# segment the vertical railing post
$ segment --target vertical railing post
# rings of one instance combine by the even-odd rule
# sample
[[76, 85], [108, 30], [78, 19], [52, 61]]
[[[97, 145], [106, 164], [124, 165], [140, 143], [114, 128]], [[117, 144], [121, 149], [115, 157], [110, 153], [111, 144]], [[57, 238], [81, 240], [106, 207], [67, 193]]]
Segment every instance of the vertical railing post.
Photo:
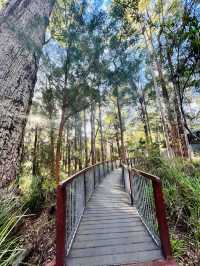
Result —
[[56, 266], [64, 266], [65, 262], [65, 243], [67, 240], [66, 220], [67, 207], [66, 204], [66, 193], [65, 189], [67, 188], [63, 188], [60, 184], [57, 188], [56, 199]]
[[158, 224], [160, 237], [162, 250], [165, 257], [166, 258], [168, 258], [172, 256], [171, 245], [170, 243], [169, 230], [167, 222], [166, 215], [165, 204], [162, 190], [162, 186], [161, 181], [159, 182], [153, 182], [153, 188], [155, 203], [156, 213]]

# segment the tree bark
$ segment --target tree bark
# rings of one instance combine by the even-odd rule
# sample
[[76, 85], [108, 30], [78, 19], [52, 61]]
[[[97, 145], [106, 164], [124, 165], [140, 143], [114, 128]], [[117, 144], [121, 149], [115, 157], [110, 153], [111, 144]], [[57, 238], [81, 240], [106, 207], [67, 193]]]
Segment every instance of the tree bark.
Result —
[[91, 161], [93, 166], [96, 162], [96, 142], [95, 138], [96, 140], [95, 131], [95, 105], [93, 102], [91, 105]]
[[1, 149], [0, 156], [0, 187], [3, 187], [15, 178], [19, 169], [22, 152], [22, 147], [25, 127], [30, 109], [36, 81], [36, 76], [41, 52], [45, 39], [45, 31], [48, 24], [48, 20], [54, 4], [54, 0], [10, 0], [5, 7], [0, 13], [0, 93], [0, 145]]
[[184, 125], [184, 121], [180, 107], [181, 104], [179, 100], [178, 93], [179, 89], [178, 85], [179, 83], [174, 72], [171, 55], [170, 55], [169, 51], [167, 51], [167, 55], [168, 63], [170, 70], [171, 75], [171, 79], [174, 89], [174, 107], [176, 115], [177, 123], [177, 129], [179, 134], [180, 144], [180, 148], [181, 156], [187, 158], [191, 157], [190, 156], [189, 145]]
[[50, 149], [50, 165], [51, 177], [53, 181], [55, 178], [55, 154], [54, 150], [55, 146], [54, 129], [52, 119], [50, 122], [50, 146], [51, 144]]
[[69, 138], [70, 130], [69, 125], [68, 123], [67, 132], [67, 158], [68, 172], [68, 176], [72, 175], [71, 174], [71, 142]]
[[102, 162], [105, 161], [104, 145], [103, 135], [103, 131], [102, 118], [101, 103], [99, 103], [99, 123], [100, 135], [101, 151], [101, 160]]
[[78, 127], [79, 135], [79, 170], [82, 170], [83, 166], [82, 168], [82, 152], [83, 148], [82, 133], [82, 120], [80, 114], [79, 115], [79, 123]]
[[150, 144], [150, 139], [149, 134], [148, 127], [146, 119], [145, 108], [144, 109], [144, 104], [143, 100], [144, 101], [143, 97], [140, 97], [139, 100], [140, 105], [141, 109], [141, 119], [143, 123], [144, 131], [147, 145], [148, 144]]
[[55, 168], [56, 180], [56, 184], [59, 185], [60, 179], [61, 163], [61, 151], [63, 135], [64, 128], [65, 122], [65, 116], [66, 110], [64, 106], [62, 109], [62, 111], [61, 118], [59, 128], [57, 140], [56, 150], [55, 163]]
[[119, 100], [119, 97], [118, 88], [116, 88], [117, 100], [116, 98], [117, 102], [117, 106], [118, 116], [119, 124], [120, 132], [121, 146], [121, 150], [120, 148], [121, 154], [121, 158], [123, 162], [125, 162], [126, 156], [125, 152], [124, 139], [124, 130], [122, 118], [121, 112], [121, 108]]
[[84, 110], [84, 141], [85, 155], [85, 167], [89, 166], [88, 165], [88, 153], [87, 138], [87, 125], [86, 114], [86, 110]]
[[37, 176], [38, 172], [37, 156], [38, 140], [38, 127], [36, 124], [35, 131], [34, 146], [33, 153], [33, 157], [32, 170], [32, 174], [33, 176]]

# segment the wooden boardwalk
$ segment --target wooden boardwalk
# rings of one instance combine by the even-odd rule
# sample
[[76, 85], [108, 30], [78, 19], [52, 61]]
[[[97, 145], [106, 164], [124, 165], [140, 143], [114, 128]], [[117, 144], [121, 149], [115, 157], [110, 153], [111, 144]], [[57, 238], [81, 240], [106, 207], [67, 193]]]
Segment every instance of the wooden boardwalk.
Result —
[[120, 265], [151, 261], [163, 258], [161, 251], [155, 244], [142, 223], [136, 209], [130, 205], [129, 195], [124, 191], [120, 184], [121, 171], [119, 168], [107, 176], [99, 186], [89, 202], [85, 211], [79, 227], [73, 244], [67, 260], [67, 266], [91, 266], [114, 265]]

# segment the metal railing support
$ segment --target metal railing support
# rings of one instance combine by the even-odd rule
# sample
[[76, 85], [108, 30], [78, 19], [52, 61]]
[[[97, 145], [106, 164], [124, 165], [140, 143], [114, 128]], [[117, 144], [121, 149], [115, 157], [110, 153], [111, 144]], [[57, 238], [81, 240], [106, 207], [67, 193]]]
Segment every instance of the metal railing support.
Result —
[[160, 183], [156, 182], [153, 182], [153, 187], [155, 203], [157, 220], [158, 220], [159, 231], [161, 243], [162, 250], [165, 257], [166, 258], [168, 258], [172, 256], [172, 252], [171, 247], [169, 233], [168, 223], [167, 223], [165, 206], [164, 199], [163, 195], [161, 181]]
[[56, 198], [57, 196], [56, 203], [56, 266], [62, 266], [64, 265], [65, 251], [65, 242], [67, 237], [66, 226], [66, 208], [67, 206], [65, 204], [66, 200], [66, 195], [65, 191], [61, 185], [59, 185], [57, 189]]

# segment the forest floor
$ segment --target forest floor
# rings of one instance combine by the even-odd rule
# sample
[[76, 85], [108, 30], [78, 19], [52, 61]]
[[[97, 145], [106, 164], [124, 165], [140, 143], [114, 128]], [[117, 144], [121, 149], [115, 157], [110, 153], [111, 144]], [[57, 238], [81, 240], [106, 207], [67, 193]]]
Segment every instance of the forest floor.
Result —
[[20, 230], [23, 236], [22, 240], [22, 244], [25, 248], [30, 250], [30, 253], [26, 259], [24, 265], [40, 266], [45, 265], [53, 260], [55, 256], [55, 218], [53, 213], [53, 215], [49, 213], [49, 209], [45, 208], [39, 214], [33, 215], [28, 216], [24, 221]]

